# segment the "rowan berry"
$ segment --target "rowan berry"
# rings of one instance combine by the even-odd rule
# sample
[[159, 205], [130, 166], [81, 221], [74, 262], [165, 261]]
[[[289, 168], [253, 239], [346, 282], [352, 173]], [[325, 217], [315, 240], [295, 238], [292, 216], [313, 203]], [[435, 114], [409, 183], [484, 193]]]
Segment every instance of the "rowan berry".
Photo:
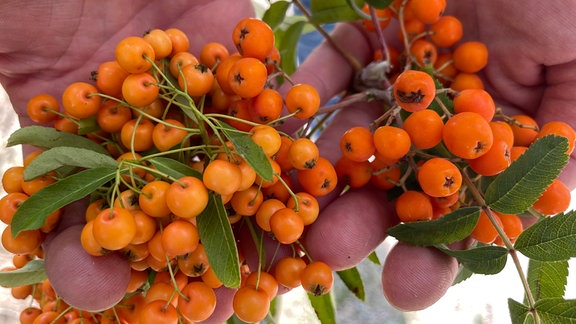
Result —
[[454, 101], [454, 112], [457, 113], [468, 111], [469, 112], [474, 112], [479, 114], [483, 117], [489, 122], [493, 119], [495, 112], [496, 107], [491, 95], [486, 91], [482, 89], [466, 89], [461, 91], [455, 96]]
[[413, 41], [410, 47], [409, 51], [411, 56], [415, 59], [418, 64], [423, 66], [428, 65], [434, 65], [437, 59], [438, 51], [435, 45], [431, 42], [424, 39], [420, 38]]
[[369, 161], [365, 160], [360, 162], [353, 161], [344, 156], [342, 156], [334, 165], [336, 172], [338, 176], [338, 181], [342, 184], [348, 185], [352, 188], [358, 188], [362, 187], [370, 182], [372, 175], [372, 167]]
[[468, 163], [472, 170], [478, 174], [486, 176], [493, 176], [505, 170], [511, 164], [510, 153], [510, 148], [507, 142], [503, 140], [499, 140], [494, 142], [490, 149], [486, 153], [479, 157], [474, 159], [468, 160]]
[[460, 189], [462, 182], [462, 174], [456, 165], [444, 158], [434, 157], [424, 162], [417, 171], [417, 178], [421, 188], [428, 195], [434, 197], [443, 197], [451, 195], [458, 191]]
[[571, 194], [569, 189], [562, 181], [558, 179], [554, 179], [553, 181], [545, 190], [537, 200], [532, 206], [535, 210], [546, 216], [554, 215], [566, 211], [570, 205], [571, 198]]
[[565, 137], [568, 141], [568, 148], [565, 154], [569, 155], [573, 152], [576, 139], [576, 133], [574, 129], [568, 124], [564, 122], [560, 121], [551, 121], [543, 124], [535, 139], [541, 138], [547, 135], [552, 135], [561, 136]]
[[380, 126], [375, 131], [373, 137], [375, 148], [379, 155], [389, 160], [397, 160], [405, 156], [409, 152], [411, 145], [410, 135], [404, 129], [394, 126]]
[[452, 81], [450, 84], [450, 88], [456, 91], [461, 91], [467, 89], [484, 89], [484, 84], [481, 78], [477, 74], [473, 73], [469, 73], [459, 72], [454, 76]]
[[373, 135], [367, 127], [357, 126], [349, 129], [343, 134], [340, 140], [340, 148], [342, 155], [351, 160], [357, 162], [366, 161], [375, 154], [375, 148], [373, 139]]
[[456, 156], [466, 159], [474, 159], [479, 157], [486, 153], [491, 147], [493, 143], [493, 135], [488, 121], [478, 113], [470, 112], [463, 112], [452, 116], [444, 125], [442, 134], [444, 143], [449, 151]]
[[430, 28], [430, 32], [429, 36], [433, 43], [442, 48], [448, 48], [457, 43], [462, 37], [463, 33], [463, 29], [461, 21], [457, 18], [453, 16], [441, 16], [435, 23], [431, 24]]
[[409, 190], [402, 193], [397, 199], [395, 203], [395, 207], [396, 213], [400, 221], [405, 222], [409, 222], [431, 220], [433, 217], [433, 207], [431, 201], [424, 193], [413, 190]]
[[411, 144], [418, 149], [429, 149], [439, 144], [442, 140], [442, 132], [444, 125], [442, 118], [434, 110], [428, 109], [415, 112], [406, 118], [402, 126], [405, 131], [409, 135]]
[[485, 44], [481, 42], [475, 41], [469, 41], [460, 44], [454, 49], [453, 56], [454, 64], [456, 68], [460, 71], [467, 73], [476, 73], [483, 69], [487, 65], [488, 61], [488, 50]]
[[537, 122], [531, 117], [526, 115], [515, 115], [511, 117], [513, 121], [511, 125], [513, 131], [514, 137], [514, 146], [524, 146], [528, 147], [535, 140], [538, 135], [539, 129]]
[[[494, 242], [498, 236], [498, 232], [488, 216], [484, 210], [482, 210], [477, 223], [470, 235], [471, 237], [479, 242], [486, 244], [490, 244]], [[494, 219], [501, 228], [502, 224], [499, 218], [494, 214]]]

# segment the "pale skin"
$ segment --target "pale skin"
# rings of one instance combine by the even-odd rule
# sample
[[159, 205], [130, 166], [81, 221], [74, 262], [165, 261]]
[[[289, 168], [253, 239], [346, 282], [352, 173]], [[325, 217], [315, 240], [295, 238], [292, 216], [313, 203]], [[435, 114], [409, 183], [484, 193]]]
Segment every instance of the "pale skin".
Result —
[[[23, 126], [31, 123], [25, 116], [26, 101], [34, 94], [46, 92], [58, 97], [68, 83], [87, 79], [100, 62], [113, 59], [113, 47], [123, 37], [142, 34], [146, 29], [177, 27], [191, 35], [192, 53], [198, 53], [201, 45], [209, 41], [220, 41], [232, 49], [230, 30], [239, 18], [254, 15], [249, 1], [205, 1], [186, 2], [131, 1], [129, 5], [110, 1], [62, 1], [47, 4], [43, 2], [3, 1], [0, 8], [0, 82], [6, 89]], [[576, 13], [576, 4], [571, 1], [522, 1], [449, 1], [446, 14], [454, 14], [464, 23], [465, 39], [484, 41], [490, 50], [490, 63], [482, 74], [487, 89], [509, 115], [520, 112], [534, 116], [541, 123], [552, 120], [561, 120], [576, 126], [576, 114], [571, 106], [576, 95], [573, 90], [576, 83], [576, 25], [572, 18]], [[384, 203], [384, 193], [369, 189], [360, 189], [337, 199], [333, 195], [322, 199], [325, 210], [309, 231], [307, 239], [308, 248], [314, 258], [325, 261], [337, 270], [350, 267], [358, 263], [386, 238], [385, 230], [395, 222], [388, 205]], [[406, 311], [422, 309], [434, 304], [448, 289], [457, 271], [457, 261], [433, 250], [399, 245], [392, 250], [384, 267], [383, 279], [384, 293], [392, 305]], [[295, 81], [309, 83], [317, 88], [324, 102], [348, 87], [353, 72], [340, 55], [324, 43], [302, 65], [293, 77]], [[368, 124], [381, 113], [375, 105], [359, 105], [354, 109], [344, 109], [318, 143], [322, 155], [335, 162], [339, 154], [336, 139], [351, 126]], [[370, 60], [374, 46], [360, 30], [350, 25], [340, 25], [334, 33], [335, 39], [345, 45], [361, 63], [365, 64]], [[219, 306], [212, 320], [219, 321], [230, 316], [230, 291], [219, 292]], [[561, 178], [572, 188], [576, 185], [572, 161]], [[55, 288], [72, 290], [79, 301], [85, 288], [64, 286]], [[363, 206], [362, 219], [351, 217], [358, 206]], [[68, 264], [56, 264], [57, 273], [65, 273]], [[104, 282], [92, 283], [86, 280], [85, 285], [106, 286]], [[227, 8], [225, 17], [217, 13], [223, 5]]]

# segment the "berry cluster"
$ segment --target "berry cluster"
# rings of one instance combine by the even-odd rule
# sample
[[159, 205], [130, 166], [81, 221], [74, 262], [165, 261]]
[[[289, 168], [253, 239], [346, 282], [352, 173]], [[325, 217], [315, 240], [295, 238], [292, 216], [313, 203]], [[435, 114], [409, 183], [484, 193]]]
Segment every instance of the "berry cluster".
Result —
[[[11, 288], [15, 298], [25, 298], [32, 293], [40, 305], [22, 311], [23, 321], [32, 323], [33, 317], [59, 322], [77, 317], [85, 323], [96, 320], [103, 322], [176, 323], [182, 320], [202, 321], [210, 317], [216, 306], [216, 289], [224, 284], [209, 260], [218, 260], [219, 254], [210, 253], [196, 220], [214, 218], [211, 202], [223, 209], [232, 229], [256, 232], [253, 245], [264, 235], [271, 237], [277, 246], [286, 246], [291, 253], [278, 253], [273, 268], [260, 262], [250, 268], [239, 248], [234, 259], [242, 280], [233, 300], [234, 313], [245, 322], [258, 322], [266, 316], [279, 287], [302, 287], [311, 294], [322, 295], [330, 291], [333, 280], [331, 269], [323, 262], [311, 260], [299, 242], [306, 226], [312, 224], [320, 213], [317, 197], [328, 194], [336, 187], [337, 177], [333, 164], [319, 155], [317, 144], [305, 137], [294, 139], [276, 128], [289, 118], [305, 120], [314, 115], [321, 104], [317, 91], [308, 84], [292, 84], [284, 96], [271, 86], [278, 74], [279, 53], [274, 44], [274, 34], [268, 25], [257, 19], [247, 18], [238, 23], [231, 35], [238, 52], [232, 54], [220, 43], [207, 43], [198, 55], [189, 52], [189, 38], [180, 29], [151, 30], [142, 37], [130, 36], [120, 41], [115, 50], [115, 60], [102, 63], [92, 75], [94, 83], [78, 82], [68, 85], [61, 96], [62, 110], [57, 99], [47, 94], [39, 94], [30, 99], [27, 109], [29, 117], [38, 124], [51, 125], [56, 130], [87, 138], [101, 146], [116, 165], [114, 178], [91, 193], [80, 241], [86, 252], [95, 257], [118, 252], [131, 261], [131, 274], [124, 298], [107, 310], [93, 314], [70, 306], [55, 293], [48, 281]], [[43, 195], [43, 189], [66, 178], [58, 169], [31, 178], [27, 173], [28, 166], [43, 168], [42, 155], [49, 150], [39, 150], [26, 156], [23, 166], [13, 167], [3, 174], [2, 183], [8, 194], [0, 201], [1, 220], [8, 225], [2, 236], [2, 245], [14, 255], [14, 266], [21, 269], [28, 261], [42, 257], [42, 244], [45, 236], [57, 227], [62, 213], [61, 207], [50, 214], [41, 228], [28, 228], [13, 234], [11, 222], [17, 211], [30, 197]], [[260, 246], [257, 250], [260, 259], [263, 253]], [[160, 166], [168, 162], [168, 170]], [[288, 113], [281, 117], [284, 107]]]

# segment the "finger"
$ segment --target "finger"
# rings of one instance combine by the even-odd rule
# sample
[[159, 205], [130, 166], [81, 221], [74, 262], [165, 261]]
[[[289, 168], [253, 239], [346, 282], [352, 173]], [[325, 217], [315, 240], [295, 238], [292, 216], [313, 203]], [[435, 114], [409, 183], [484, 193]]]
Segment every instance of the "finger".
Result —
[[83, 226], [75, 225], [66, 229], [53, 238], [45, 254], [45, 267], [48, 278], [56, 293], [69, 305], [86, 311], [95, 312], [110, 308], [122, 300], [129, 282], [131, 270], [129, 262], [117, 253], [111, 253], [103, 256], [95, 257], [88, 254], [81, 245], [80, 236]]
[[311, 225], [306, 233], [305, 240], [307, 250], [313, 260], [323, 261], [336, 271], [347, 269], [352, 267], [359, 263], [371, 253], [386, 237], [386, 229], [396, 222], [395, 217], [389, 212], [390, 207], [386, 200], [384, 192], [370, 188], [364, 188], [351, 191], [334, 201], [323, 210], [319, 218]]
[[453, 282], [458, 270], [458, 264], [456, 260], [434, 248], [428, 247], [417, 247], [399, 243], [391, 249], [384, 263], [382, 274], [382, 286], [384, 294], [391, 305], [403, 311], [415, 311], [424, 309], [436, 303], [446, 292]]

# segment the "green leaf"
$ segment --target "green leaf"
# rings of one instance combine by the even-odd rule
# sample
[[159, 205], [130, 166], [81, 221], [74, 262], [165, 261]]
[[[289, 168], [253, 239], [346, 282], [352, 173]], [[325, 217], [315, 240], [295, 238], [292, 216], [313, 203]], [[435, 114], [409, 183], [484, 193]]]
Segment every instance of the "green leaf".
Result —
[[567, 282], [569, 261], [546, 262], [530, 259], [528, 264], [527, 279], [530, 289], [535, 300], [557, 297], [563, 297], [564, 295]]
[[515, 248], [527, 257], [542, 261], [556, 261], [567, 260], [572, 257], [576, 257], [576, 229], [576, 211], [571, 211], [567, 213], [545, 218], [524, 230], [518, 238], [515, 244]]
[[185, 164], [173, 159], [162, 157], [155, 157], [148, 160], [157, 170], [175, 179], [179, 179], [185, 176], [191, 176], [202, 180], [202, 175], [201, 173]]
[[312, 22], [319, 24], [333, 23], [347, 21], [354, 21], [359, 19], [358, 15], [350, 6], [347, 2], [347, 0], [312, 0], [310, 4], [311, 18]]
[[366, 3], [376, 8], [381, 9], [387, 8], [393, 1], [394, 0], [366, 0]]
[[379, 260], [378, 256], [375, 251], [374, 251], [370, 253], [367, 258], [369, 260], [373, 263], [380, 266], [381, 264], [380, 260]]
[[418, 222], [409, 222], [396, 225], [388, 230], [388, 234], [394, 237], [400, 241], [419, 246], [428, 246], [440, 244], [449, 244], [466, 238], [472, 231], [478, 221], [480, 211], [480, 207], [469, 207], [458, 209], [435, 220]]
[[471, 277], [475, 273], [468, 268], [464, 266], [460, 265], [459, 268], [458, 272], [452, 283], [453, 286], [465, 281]]
[[531, 313], [529, 307], [516, 301], [512, 299], [508, 299], [508, 306], [512, 324], [524, 324]]
[[224, 134], [233, 145], [237, 152], [255, 171], [261, 178], [267, 181], [271, 181], [273, 178], [273, 170], [269, 160], [260, 146], [255, 143], [247, 134], [238, 131], [228, 124], [222, 121], [217, 121]]
[[340, 278], [344, 283], [349, 290], [360, 300], [365, 301], [365, 291], [362, 279], [360, 273], [356, 267], [336, 272]]
[[8, 140], [8, 146], [11, 146], [23, 144], [29, 144], [44, 149], [48, 149], [61, 146], [83, 148], [104, 154], [108, 154], [105, 148], [87, 138], [73, 134], [59, 131], [51, 127], [37, 126], [26, 126], [28, 127], [21, 128], [12, 133]]
[[529, 147], [527, 151], [523, 154], [504, 171], [498, 175], [488, 187], [485, 194], [486, 202], [490, 208], [502, 213], [513, 214], [519, 214], [524, 212], [532, 205], [559, 174], [563, 167], [567, 164], [569, 156], [566, 153], [568, 146], [567, 138], [553, 135], [548, 135], [537, 140]]
[[116, 168], [118, 163], [115, 159], [106, 154], [99, 153], [88, 149], [73, 147], [56, 147], [43, 152], [28, 165], [24, 171], [24, 179], [27, 181], [57, 169], [63, 166], [71, 166], [85, 168], [95, 168], [99, 167]]
[[116, 173], [116, 169], [101, 167], [97, 168], [84, 170], [80, 172], [58, 181], [40, 190], [31, 196], [20, 205], [13, 217], [12, 222], [12, 232], [15, 237], [20, 231], [37, 229], [43, 226], [48, 215], [60, 208], [85, 197], [115, 177]]
[[262, 20], [268, 24], [273, 30], [277, 28], [284, 20], [287, 11], [291, 5], [291, 1], [278, 1], [271, 4], [264, 14]]
[[536, 302], [534, 306], [537, 312], [543, 323], [552, 323], [556, 324], [571, 323], [576, 323], [576, 300], [574, 299], [566, 300], [562, 298], [548, 298], [546, 299], [542, 299]]
[[495, 274], [500, 272], [505, 266], [507, 259], [508, 250], [502, 247], [496, 246], [483, 246], [466, 250], [452, 250], [440, 247], [437, 247], [445, 253], [456, 258], [460, 263], [474, 273], [483, 274]]
[[0, 286], [7, 287], [16, 287], [31, 284], [39, 283], [47, 278], [44, 267], [44, 262], [42, 259], [30, 260], [23, 268], [10, 271], [6, 271], [0, 272]]
[[297, 60], [297, 44], [299, 41], [302, 34], [303, 30], [307, 23], [306, 21], [297, 21], [289, 26], [285, 31], [278, 31], [275, 33], [276, 37], [279, 41], [278, 48], [281, 58], [280, 63], [282, 70], [290, 76], [296, 69], [299, 63]]
[[335, 309], [333, 298], [331, 292], [320, 296], [316, 296], [308, 293], [308, 297], [311, 304], [321, 324], [336, 324]]
[[235, 288], [240, 286], [240, 273], [239, 258], [234, 236], [227, 215], [226, 210], [219, 195], [214, 194], [210, 194], [208, 205], [205, 209], [196, 219], [197, 224], [201, 240], [205, 248], [209, 262], [219, 280], [227, 287]]

